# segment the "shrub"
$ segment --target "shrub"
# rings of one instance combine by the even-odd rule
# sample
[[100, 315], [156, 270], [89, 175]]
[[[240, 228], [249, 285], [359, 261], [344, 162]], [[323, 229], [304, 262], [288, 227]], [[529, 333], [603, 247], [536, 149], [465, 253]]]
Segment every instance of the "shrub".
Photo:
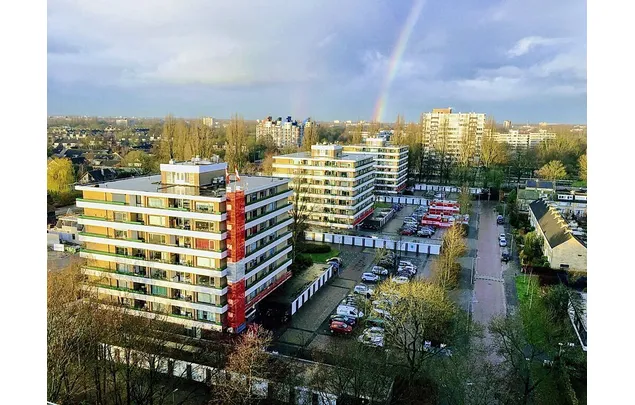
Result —
[[306, 243], [302, 245], [301, 250], [302, 253], [328, 253], [331, 249], [330, 245], [316, 244], [310, 243]]
[[290, 267], [290, 270], [295, 274], [296, 274], [308, 268], [312, 265], [313, 265], [313, 261], [311, 257], [309, 256], [304, 255], [300, 254], [297, 254], [294, 261], [293, 262]]

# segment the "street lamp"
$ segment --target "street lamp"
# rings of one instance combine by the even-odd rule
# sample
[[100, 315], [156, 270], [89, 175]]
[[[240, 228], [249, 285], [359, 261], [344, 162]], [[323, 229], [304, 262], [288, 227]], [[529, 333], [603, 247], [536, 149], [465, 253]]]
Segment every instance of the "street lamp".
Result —
[[471, 278], [471, 282], [472, 286], [474, 284], [475, 270], [477, 262], [479, 257], [477, 256], [473, 258], [472, 265]]
[[178, 390], [178, 388], [177, 388], [173, 390], [172, 393], [172, 399], [173, 401], [172, 400], [173, 405], [175, 404], [175, 392], [179, 391]]

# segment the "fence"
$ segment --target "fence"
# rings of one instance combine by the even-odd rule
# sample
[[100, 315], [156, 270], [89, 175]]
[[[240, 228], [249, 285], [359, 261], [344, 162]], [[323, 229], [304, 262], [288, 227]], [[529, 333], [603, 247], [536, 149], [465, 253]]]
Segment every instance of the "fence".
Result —
[[429, 205], [429, 200], [423, 197], [405, 196], [396, 196], [380, 195], [376, 195], [375, 198], [375, 202], [396, 203], [407, 205]]
[[330, 265], [326, 271], [320, 275], [320, 277], [302, 292], [298, 296], [292, 303], [291, 310], [291, 315], [295, 314], [302, 306], [305, 303], [325, 284], [327, 280], [331, 278], [335, 272], [334, 270], [334, 266]]
[[360, 246], [377, 249], [382, 248], [390, 250], [395, 250], [420, 254], [429, 254], [436, 255], [440, 254], [440, 244], [428, 242], [404, 241], [381, 238], [355, 236], [353, 235], [345, 235], [330, 233], [324, 233], [312, 231], [305, 231], [305, 239], [311, 241], [346, 245], [351, 246]]
[[[419, 184], [415, 184], [414, 189], [418, 191], [435, 191], [456, 192], [460, 192], [460, 187], [453, 186], [433, 185]], [[483, 190], [479, 187], [480, 188], [471, 187], [469, 191], [473, 194], [481, 194]]]

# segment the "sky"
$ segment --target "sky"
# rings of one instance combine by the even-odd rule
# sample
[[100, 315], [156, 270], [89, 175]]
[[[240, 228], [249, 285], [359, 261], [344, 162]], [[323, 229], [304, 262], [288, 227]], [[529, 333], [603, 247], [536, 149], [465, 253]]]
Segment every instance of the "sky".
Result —
[[482, 112], [497, 119], [515, 122], [586, 123], [586, 2], [578, 0], [413, 0], [235, 0], [231, 1], [209, 0], [49, 0], [47, 14], [47, 95], [49, 115], [79, 115], [161, 117], [170, 113], [176, 116], [229, 118], [235, 112], [249, 119], [290, 115], [299, 120], [369, 120], [394, 121], [398, 113], [404, 115], [407, 121], [417, 121], [420, 113], [450, 106], [456, 112]]

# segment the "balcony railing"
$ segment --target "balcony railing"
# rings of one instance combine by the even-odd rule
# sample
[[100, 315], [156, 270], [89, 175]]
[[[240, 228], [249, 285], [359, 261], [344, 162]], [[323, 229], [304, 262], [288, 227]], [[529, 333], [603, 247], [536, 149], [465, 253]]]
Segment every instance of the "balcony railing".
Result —
[[266, 200], [271, 198], [288, 192], [292, 190], [288, 189], [277, 193], [266, 196], [265, 197], [250, 201], [251, 202], [246, 203], [246, 207], [247, 206]]
[[216, 290], [217, 295], [221, 293], [222, 289], [217, 286], [199, 282], [193, 284], [190, 280], [192, 279], [183, 279], [175, 280], [176, 277], [166, 277], [154, 275], [146, 275], [146, 273], [137, 273], [94, 266], [84, 265], [83, 268], [97, 271], [110, 273], [143, 278], [150, 280], [158, 280], [194, 286], [198, 286], [210, 288]]
[[277, 271], [292, 261], [289, 259], [277, 267], [270, 271], [257, 275], [256, 279], [249, 284], [246, 285], [246, 289], [248, 289], [269, 275]]
[[189, 303], [204, 305], [221, 309], [222, 305], [213, 303], [201, 302], [193, 301], [184, 297], [179, 298], [149, 293], [145, 291], [141, 290], [137, 290], [124, 287], [120, 287], [96, 283], [92, 283], [88, 282], [87, 285], [92, 286], [98, 288], [102, 288], [125, 292], [132, 293], [140, 294], [151, 297], [155, 297], [160, 298], [184, 302], [191, 302]]
[[76, 201], [88, 202], [99, 203], [109, 204], [118, 205], [126, 205], [126, 203], [124, 202], [113, 201], [99, 200], [91, 199], [77, 198]]
[[168, 260], [147, 258], [144, 256], [136, 256], [120, 254], [115, 253], [96, 250], [82, 248], [79, 252], [83, 252], [93, 254], [99, 254], [136, 260], [140, 260], [150, 262], [156, 262], [160, 263], [176, 265], [188, 267], [193, 267], [213, 271], [222, 271], [228, 268], [226, 265], [220, 268], [211, 268], [195, 266], [190, 262], [181, 262], [174, 260]]
[[177, 247], [187, 249], [206, 251], [212, 251], [217, 253], [221, 253], [227, 249], [199, 249], [190, 247], [180, 246], [176, 244], [172, 244], [164, 243], [166, 244], [155, 243], [149, 242], [143, 239], [137, 238], [138, 239], [130, 238], [117, 238], [113, 236], [101, 234], [86, 232], [79, 232], [79, 235], [84, 236], [103, 238], [106, 239], [121, 240], [140, 243], [159, 246]]
[[[269, 211], [254, 217], [245, 219], [245, 223], [248, 223], [273, 213], [277, 211], [283, 210], [285, 208], [291, 207], [292, 205], [293, 204], [289, 203], [270, 211]], [[277, 215], [283, 215], [283, 212], [281, 212], [281, 213]]]

